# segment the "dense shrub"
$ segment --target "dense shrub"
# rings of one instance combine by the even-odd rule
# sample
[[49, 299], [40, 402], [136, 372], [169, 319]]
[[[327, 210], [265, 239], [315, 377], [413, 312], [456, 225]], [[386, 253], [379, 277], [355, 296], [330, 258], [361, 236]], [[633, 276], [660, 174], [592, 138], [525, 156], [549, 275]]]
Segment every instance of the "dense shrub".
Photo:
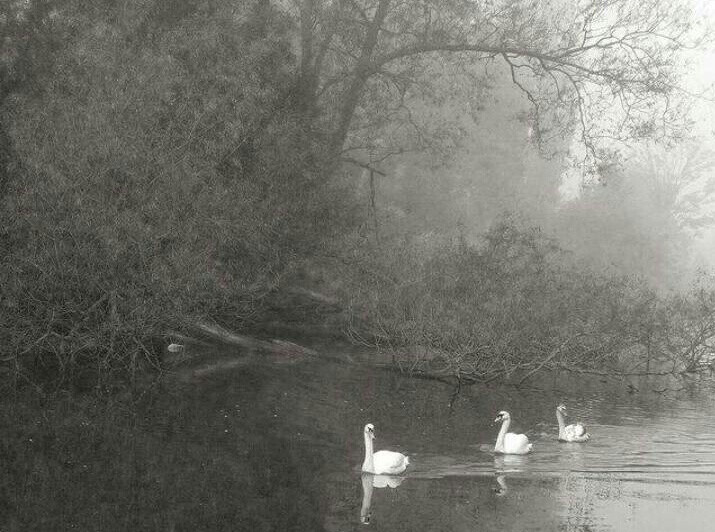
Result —
[[[469, 244], [461, 240], [444, 238], [441, 242], [405, 241], [401, 247], [382, 249], [380, 255], [364, 256], [359, 270], [344, 291], [353, 309], [352, 335], [384, 346], [408, 348], [406, 362], [419, 369], [477, 379], [517, 373], [523, 377], [541, 369], [559, 368], [580, 371], [604, 371], [618, 367], [641, 372], [672, 363], [678, 371], [694, 365], [686, 359], [686, 349], [695, 341], [698, 361], [710, 353], [702, 341], [709, 335], [701, 330], [713, 315], [713, 292], [697, 291], [701, 304], [686, 295], [660, 299], [642, 279], [589, 270], [586, 264], [577, 264], [571, 256], [538, 230], [506, 219], [495, 224], [479, 244]], [[697, 324], [702, 324], [697, 341]]]
[[168, 330], [197, 317], [220, 314], [231, 317], [236, 325], [258, 318], [263, 298], [276, 287], [280, 279], [335, 231], [336, 219], [347, 215], [339, 200], [344, 195], [327, 184], [317, 170], [320, 153], [310, 141], [293, 97], [292, 72], [295, 64], [280, 15], [255, 9], [249, 4], [225, 14], [220, 7], [192, 12], [168, 30], [146, 30], [147, 13], [101, 21], [78, 19], [75, 37], [58, 56], [45, 90], [15, 96], [4, 110], [23, 169], [9, 182], [0, 213], [0, 303], [0, 349], [4, 362], [13, 362], [20, 373], [39, 365], [49, 375], [72, 376], [75, 371], [106, 375], [157, 363], [153, 341]]

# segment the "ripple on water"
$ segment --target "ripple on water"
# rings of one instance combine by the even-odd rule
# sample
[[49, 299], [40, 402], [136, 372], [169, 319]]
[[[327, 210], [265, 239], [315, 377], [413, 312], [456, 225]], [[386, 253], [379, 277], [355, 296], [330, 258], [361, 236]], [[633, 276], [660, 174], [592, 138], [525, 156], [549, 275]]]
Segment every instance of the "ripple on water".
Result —
[[[297, 367], [285, 372], [275, 394], [269, 396], [272, 407], [280, 407], [282, 428], [292, 439], [297, 430], [312, 436], [304, 441], [324, 441], [323, 446], [312, 446], [324, 471], [305, 471], [310, 483], [319, 476], [326, 484], [326, 496], [335, 503], [329, 508], [331, 530], [347, 530], [369, 511], [372, 525], [391, 530], [558, 530], [675, 530], [682, 525], [698, 531], [702, 522], [715, 520], [715, 402], [708, 395], [664, 400], [662, 396], [625, 394], [622, 389], [601, 385], [586, 390], [581, 386], [526, 391], [508, 387], [465, 387], [450, 409], [451, 390], [442, 385], [352, 367], [348, 368], [311, 367], [308, 371]], [[399, 486], [388, 488], [379, 483], [363, 486], [358, 472], [363, 453], [362, 428], [367, 421], [376, 425], [375, 449], [399, 450], [409, 455], [412, 462]], [[526, 433], [534, 444], [534, 453], [524, 456], [505, 456], [492, 453], [498, 427], [492, 421], [499, 410], [512, 412], [512, 431]], [[593, 438], [586, 444], [558, 443], [555, 406], [565, 401], [571, 414], [569, 421], [583, 421]]]

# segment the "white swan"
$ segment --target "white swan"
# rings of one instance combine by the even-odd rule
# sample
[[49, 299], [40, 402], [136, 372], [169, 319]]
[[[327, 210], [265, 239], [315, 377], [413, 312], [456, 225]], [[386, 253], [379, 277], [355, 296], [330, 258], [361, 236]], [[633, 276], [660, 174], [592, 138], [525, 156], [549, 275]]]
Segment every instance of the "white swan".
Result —
[[401, 453], [383, 450], [373, 453], [374, 426], [369, 422], [364, 428], [365, 456], [362, 466], [362, 471], [367, 473], [395, 475], [404, 472], [409, 463], [409, 458]]
[[590, 436], [583, 425], [579, 423], [575, 424], [565, 425], [566, 407], [564, 404], [559, 404], [556, 409], [556, 415], [559, 427], [558, 440], [564, 442], [584, 442], [589, 440]]
[[505, 411], [500, 411], [494, 421], [495, 423], [501, 421], [502, 425], [496, 440], [494, 451], [498, 453], [509, 454], [526, 454], [532, 451], [533, 446], [529, 441], [527, 436], [523, 434], [507, 433], [511, 420], [510, 414]]

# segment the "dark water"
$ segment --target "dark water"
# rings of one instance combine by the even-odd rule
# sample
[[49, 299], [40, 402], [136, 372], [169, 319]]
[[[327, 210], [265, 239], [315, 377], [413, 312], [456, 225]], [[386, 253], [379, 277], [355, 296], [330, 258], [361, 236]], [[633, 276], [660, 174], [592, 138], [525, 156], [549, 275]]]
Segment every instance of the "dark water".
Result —
[[[637, 393], [629, 393], [625, 383], [547, 377], [525, 389], [505, 386], [464, 387], [450, 408], [452, 390], [446, 385], [353, 366], [305, 361], [294, 364], [252, 363], [182, 382], [171, 381], [138, 399], [100, 406], [68, 396], [58, 403], [27, 405], [6, 401], [3, 420], [3, 475], [0, 481], [0, 530], [368, 530], [543, 530], [636, 531], [710, 530], [715, 522], [715, 397], [709, 383], [670, 383], [681, 390], [655, 393], [664, 383], [637, 382]], [[408, 453], [412, 464], [403, 477], [390, 479], [360, 475], [363, 452], [362, 427], [369, 421], [376, 425], [376, 447]], [[512, 431], [527, 432], [536, 449], [530, 456], [496, 456], [490, 451], [499, 428], [492, 422], [499, 409], [512, 412]], [[586, 444], [558, 444], [555, 406], [561, 401], [568, 404], [572, 420], [585, 421], [593, 439]], [[368, 526], [360, 520], [369, 515]]]

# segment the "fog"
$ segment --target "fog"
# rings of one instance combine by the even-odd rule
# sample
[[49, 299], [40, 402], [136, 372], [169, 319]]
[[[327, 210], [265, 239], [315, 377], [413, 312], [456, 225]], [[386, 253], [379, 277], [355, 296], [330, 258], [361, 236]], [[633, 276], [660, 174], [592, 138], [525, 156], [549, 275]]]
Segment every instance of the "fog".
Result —
[[[475, 380], [562, 368], [622, 368], [624, 361], [639, 370], [667, 362], [672, 371], [691, 371], [712, 357], [714, 201], [711, 6], [686, 0], [546, 1], [323, 2], [310, 0], [87, 2], [79, 0], [35, 0], [1, 5], [0, 22], [4, 37], [0, 59], [0, 274], [3, 278], [0, 344], [10, 375], [62, 383], [101, 382], [161, 371], [166, 338], [203, 330], [206, 320], [251, 334], [330, 332], [350, 341], [427, 353], [444, 365], [440, 371]], [[411, 351], [413, 370], [426, 361]]]
[[[715, 275], [714, 8], [705, 0], [7, 0], [0, 3], [0, 451], [0, 530], [352, 530], [370, 522], [396, 529], [569, 529], [610, 530], [631, 518], [634, 530], [651, 530], [686, 515], [694, 528], [711, 519], [715, 435], [699, 429], [712, 420], [712, 379], [715, 366]], [[566, 430], [562, 401], [588, 418], [591, 444], [582, 428]], [[369, 455], [373, 436], [411, 455]], [[371, 477], [380, 471], [407, 475], [386, 480]], [[510, 420], [521, 437], [505, 436]], [[521, 454], [515, 462], [493, 452]]]

